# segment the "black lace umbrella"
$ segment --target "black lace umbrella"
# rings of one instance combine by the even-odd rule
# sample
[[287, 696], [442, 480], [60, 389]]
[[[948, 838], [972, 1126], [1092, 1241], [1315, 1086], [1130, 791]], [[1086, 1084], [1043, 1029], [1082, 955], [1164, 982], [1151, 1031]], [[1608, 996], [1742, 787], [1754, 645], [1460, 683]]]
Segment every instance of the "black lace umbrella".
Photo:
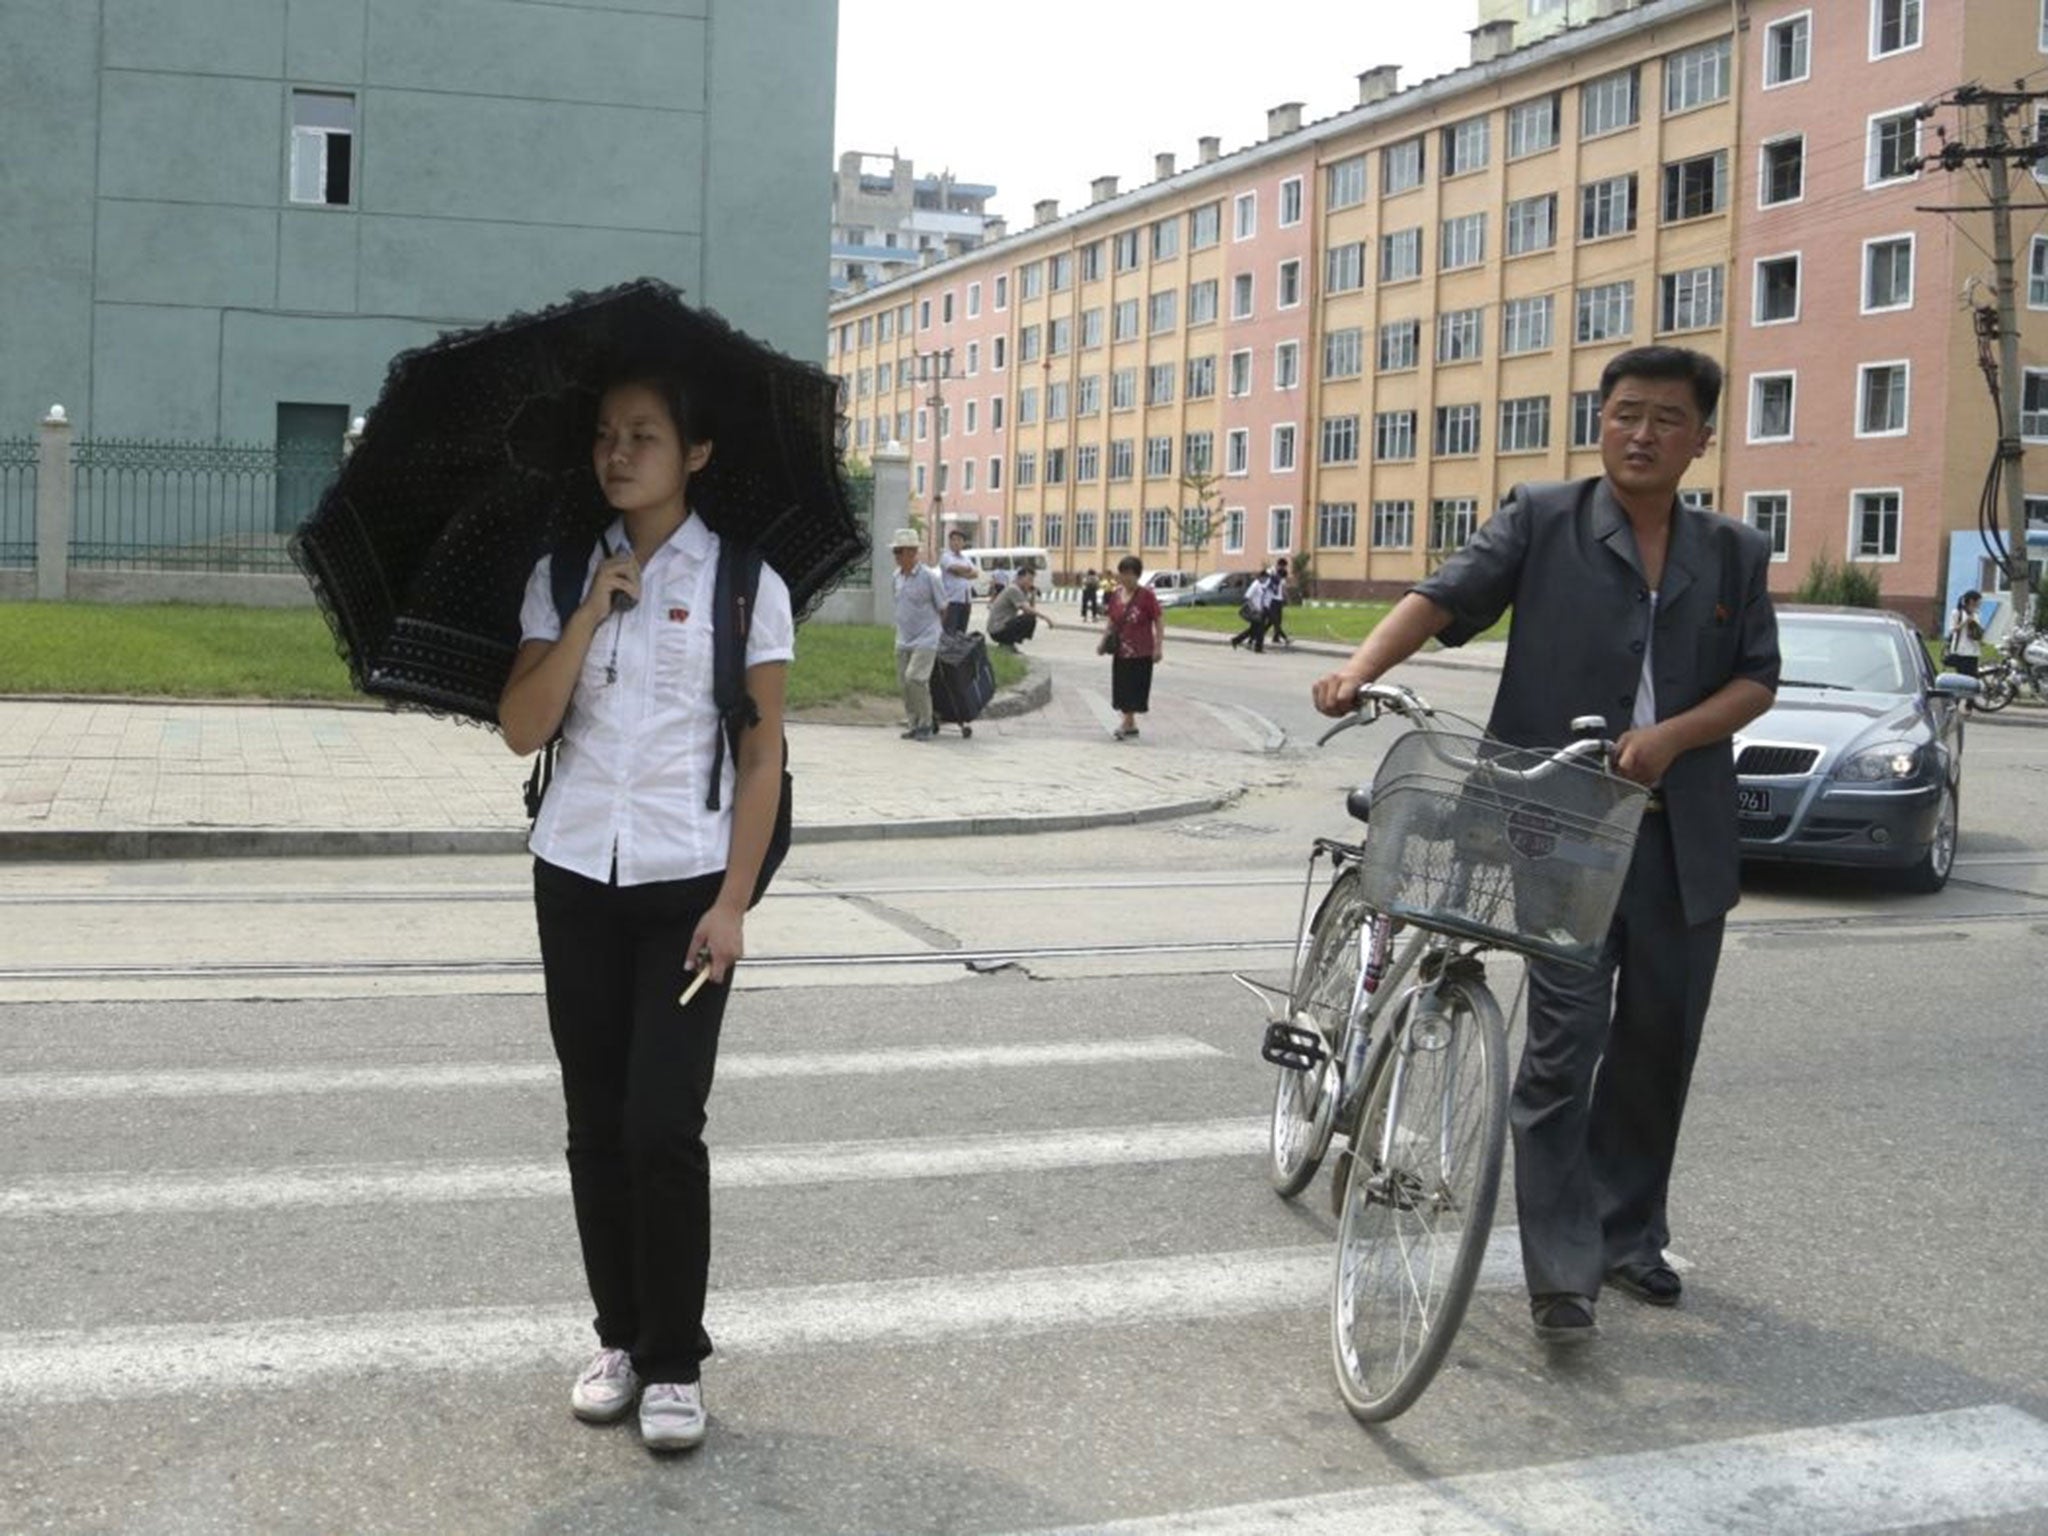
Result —
[[613, 518], [593, 474], [590, 451], [598, 389], [624, 359], [674, 365], [712, 407], [716, 425], [713, 458], [690, 482], [691, 507], [721, 536], [752, 540], [787, 583], [800, 618], [867, 552], [840, 472], [837, 382], [815, 366], [790, 359], [682, 300], [673, 286], [644, 279], [472, 331], [452, 333], [395, 359], [360, 443], [291, 544], [292, 556], [312, 584], [359, 691], [495, 724], [497, 702], [519, 642], [518, 616], [526, 581], [537, 559], [568, 537], [596, 533]]

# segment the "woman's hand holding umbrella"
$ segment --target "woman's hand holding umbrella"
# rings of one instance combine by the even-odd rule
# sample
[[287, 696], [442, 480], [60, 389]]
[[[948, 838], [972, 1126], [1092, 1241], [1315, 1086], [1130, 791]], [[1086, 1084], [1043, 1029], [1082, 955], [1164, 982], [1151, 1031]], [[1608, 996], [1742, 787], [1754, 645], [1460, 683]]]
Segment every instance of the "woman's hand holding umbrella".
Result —
[[581, 607], [589, 611], [593, 621], [600, 621], [609, 614], [627, 611], [638, 604], [640, 583], [640, 565], [629, 549], [609, 556], [600, 563]]

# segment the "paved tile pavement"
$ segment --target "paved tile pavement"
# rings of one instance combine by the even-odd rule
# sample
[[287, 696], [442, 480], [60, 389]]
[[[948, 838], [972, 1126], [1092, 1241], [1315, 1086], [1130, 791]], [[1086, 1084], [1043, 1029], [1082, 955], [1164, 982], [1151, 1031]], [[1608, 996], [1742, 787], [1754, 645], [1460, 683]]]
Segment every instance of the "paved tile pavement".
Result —
[[[511, 756], [494, 731], [380, 707], [0, 698], [0, 859], [516, 851], [527, 831], [521, 793], [529, 763]], [[1288, 777], [1281, 730], [1249, 709], [1181, 698], [1169, 684], [1157, 690], [1139, 743], [1114, 743], [1106, 677], [1054, 687], [1042, 667], [1005, 704], [1019, 712], [977, 721], [971, 741], [947, 727], [933, 744], [908, 744], [892, 726], [797, 723], [789, 727], [798, 841], [1076, 828], [1196, 814]], [[1175, 642], [1220, 643], [1220, 638], [1177, 633]], [[1496, 658], [1475, 654], [1459, 664], [1493, 666]]]
[[[521, 793], [529, 763], [511, 756], [496, 733], [466, 724], [371, 708], [0, 699], [0, 858], [509, 851], [523, 845]], [[972, 741], [950, 728], [933, 744], [908, 744], [888, 725], [794, 724], [789, 728], [799, 840], [1072, 827], [1190, 814], [1284, 777], [1275, 729], [1249, 712], [1161, 699], [1141, 744], [1113, 743], [1106, 694], [1085, 687], [1062, 690], [1031, 714], [978, 722]]]

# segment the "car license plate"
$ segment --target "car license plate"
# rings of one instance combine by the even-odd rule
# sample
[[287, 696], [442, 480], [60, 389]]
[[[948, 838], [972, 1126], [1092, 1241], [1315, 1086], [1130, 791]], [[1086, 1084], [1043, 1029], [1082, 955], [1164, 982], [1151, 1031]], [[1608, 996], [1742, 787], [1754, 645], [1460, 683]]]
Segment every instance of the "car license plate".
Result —
[[1771, 790], [1764, 788], [1738, 786], [1736, 791], [1738, 812], [1743, 816], [1756, 817], [1768, 817], [1771, 813]]

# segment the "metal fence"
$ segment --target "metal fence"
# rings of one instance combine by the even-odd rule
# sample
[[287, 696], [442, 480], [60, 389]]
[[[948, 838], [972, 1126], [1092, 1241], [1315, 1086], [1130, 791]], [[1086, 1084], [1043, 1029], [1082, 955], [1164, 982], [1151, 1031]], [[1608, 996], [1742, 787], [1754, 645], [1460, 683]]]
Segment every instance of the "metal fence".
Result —
[[0, 569], [34, 566], [36, 553], [36, 511], [38, 444], [34, 438], [0, 438]]
[[247, 573], [288, 572], [293, 569], [286, 547], [290, 534], [313, 509], [340, 467], [338, 447], [100, 439], [78, 441], [72, 446], [73, 514], [70, 559], [75, 566], [108, 569]]

